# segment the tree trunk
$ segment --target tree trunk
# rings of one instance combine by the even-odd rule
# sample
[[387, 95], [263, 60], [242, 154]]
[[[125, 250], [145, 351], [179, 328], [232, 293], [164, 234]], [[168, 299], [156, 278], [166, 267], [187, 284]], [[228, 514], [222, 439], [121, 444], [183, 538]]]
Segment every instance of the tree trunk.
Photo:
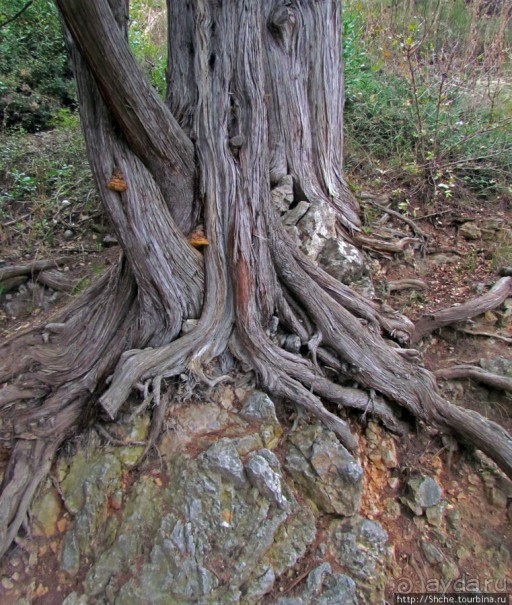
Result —
[[[2, 433], [13, 435], [11, 458], [3, 481], [0, 507], [0, 555], [5, 552], [19, 528], [38, 483], [43, 479], [59, 444], [101, 410], [113, 419], [137, 383], [151, 383], [155, 404], [160, 402], [160, 381], [187, 372], [210, 384], [224, 378], [213, 361], [227, 352], [252, 367], [263, 387], [274, 395], [298, 403], [324, 421], [351, 451], [358, 447], [347, 422], [324, 408], [323, 400], [377, 415], [392, 431], [406, 430], [394, 413], [396, 402], [424, 422], [449, 430], [484, 450], [512, 477], [512, 440], [499, 426], [474, 413], [456, 408], [438, 395], [433, 375], [414, 363], [415, 351], [391, 347], [385, 337], [407, 342], [415, 329], [409, 321], [364, 299], [314, 265], [288, 236], [272, 203], [272, 189], [286, 177], [293, 178], [294, 204], [302, 200], [325, 202], [337, 211], [340, 229], [358, 230], [357, 207], [342, 176], [342, 107], [341, 17], [339, 1], [229, 0], [168, 1], [169, 47], [168, 90], [164, 103], [146, 81], [130, 53], [126, 37], [127, 6], [124, 0], [55, 0], [67, 29], [77, 81], [81, 115], [91, 165], [103, 203], [124, 252], [119, 264], [71, 306], [57, 322], [7, 342], [0, 351], [0, 381], [11, 384], [2, 405], [5, 419]], [[303, 346], [297, 355], [280, 348], [271, 328], [278, 317], [280, 333], [297, 334]], [[202, 222], [208, 242], [201, 255], [186, 238]], [[184, 320], [198, 319], [192, 331], [181, 332]], [[343, 386], [348, 377], [364, 388]]]

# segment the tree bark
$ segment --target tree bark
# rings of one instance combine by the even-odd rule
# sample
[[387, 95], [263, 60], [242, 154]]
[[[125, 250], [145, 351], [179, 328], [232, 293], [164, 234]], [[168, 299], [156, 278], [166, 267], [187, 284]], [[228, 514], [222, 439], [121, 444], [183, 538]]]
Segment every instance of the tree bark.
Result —
[[[151, 433], [154, 437], [166, 407], [160, 396], [161, 380], [188, 372], [210, 385], [224, 378], [210, 363], [226, 351], [253, 368], [262, 386], [270, 393], [303, 406], [335, 431], [347, 448], [357, 452], [358, 443], [347, 422], [323, 407], [326, 400], [376, 416], [391, 430], [404, 433], [406, 426], [394, 415], [398, 403], [423, 422], [453, 432], [482, 449], [512, 477], [512, 441], [502, 428], [475, 413], [456, 408], [438, 395], [434, 376], [416, 364], [417, 351], [389, 346], [390, 337], [407, 347], [415, 328], [409, 320], [356, 294], [314, 265], [288, 236], [272, 203], [272, 187], [288, 176], [294, 181], [294, 204], [305, 199], [329, 204], [337, 212], [341, 229], [358, 230], [357, 206], [344, 181], [342, 171], [342, 108], [341, 17], [339, 1], [229, 0], [169, 0], [169, 52], [168, 89], [165, 101], [159, 99], [133, 60], [126, 39], [126, 0], [55, 0], [67, 29], [76, 76], [82, 121], [90, 162], [100, 195], [124, 254], [118, 263], [53, 323], [20, 336], [0, 346], [0, 380], [10, 385], [0, 404], [13, 447], [0, 498], [0, 556], [18, 531], [31, 498], [61, 443], [102, 411], [114, 419], [136, 383], [151, 384], [154, 403], [160, 403]], [[271, 329], [277, 318], [279, 336], [294, 334], [300, 339], [301, 349], [294, 354], [281, 347]], [[208, 243], [201, 254], [190, 245], [186, 236], [202, 221]], [[196, 327], [184, 333], [181, 326], [187, 319], [197, 319]], [[348, 380], [363, 388], [347, 387]]]

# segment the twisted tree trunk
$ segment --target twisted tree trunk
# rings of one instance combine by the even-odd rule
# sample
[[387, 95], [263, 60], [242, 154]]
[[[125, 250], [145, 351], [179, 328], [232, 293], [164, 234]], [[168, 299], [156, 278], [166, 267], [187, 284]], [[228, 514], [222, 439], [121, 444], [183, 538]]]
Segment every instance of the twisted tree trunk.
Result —
[[[323, 420], [351, 451], [358, 447], [347, 422], [325, 409], [323, 400], [377, 415], [392, 431], [406, 430], [394, 413], [397, 403], [423, 421], [451, 431], [485, 451], [512, 477], [512, 440], [499, 426], [474, 413], [458, 409], [438, 396], [434, 376], [414, 363], [414, 350], [392, 347], [384, 337], [407, 343], [415, 327], [407, 320], [365, 300], [314, 265], [288, 236], [272, 203], [271, 189], [289, 175], [294, 181], [294, 201], [324, 201], [337, 211], [341, 229], [358, 230], [357, 207], [342, 177], [342, 109], [341, 14], [338, 0], [260, 0], [183, 0], [168, 2], [169, 28], [168, 92], [164, 103], [146, 81], [130, 53], [126, 38], [127, 4], [124, 0], [56, 0], [68, 33], [77, 80], [81, 114], [90, 161], [101, 197], [123, 251], [119, 264], [107, 273], [54, 323], [16, 338], [0, 348], [0, 381], [10, 384], [1, 398], [3, 434], [12, 437], [11, 459], [3, 480], [0, 501], [0, 555], [4, 553], [18, 531], [36, 487], [45, 476], [58, 447], [101, 409], [113, 419], [137, 383], [150, 382], [155, 403], [160, 403], [160, 380], [189, 372], [210, 383], [223, 377], [208, 375], [211, 362], [226, 352], [251, 366], [268, 392], [298, 403]], [[298, 354], [279, 347], [269, 328], [277, 316], [281, 332], [297, 334], [303, 346]], [[202, 222], [208, 242], [203, 255], [189, 244], [188, 235]], [[182, 331], [183, 321], [198, 319], [192, 331]], [[348, 377], [369, 391], [343, 386]]]

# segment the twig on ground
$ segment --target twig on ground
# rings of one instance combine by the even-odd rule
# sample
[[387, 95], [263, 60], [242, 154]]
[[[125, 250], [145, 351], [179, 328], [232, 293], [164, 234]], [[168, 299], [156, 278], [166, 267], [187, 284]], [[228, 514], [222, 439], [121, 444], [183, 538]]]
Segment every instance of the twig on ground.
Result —
[[492, 338], [502, 341], [508, 344], [512, 344], [512, 338], [508, 337], [498, 334], [489, 332], [481, 331], [473, 331], [473, 330], [456, 327], [454, 329], [458, 332], [474, 336], [478, 336]]

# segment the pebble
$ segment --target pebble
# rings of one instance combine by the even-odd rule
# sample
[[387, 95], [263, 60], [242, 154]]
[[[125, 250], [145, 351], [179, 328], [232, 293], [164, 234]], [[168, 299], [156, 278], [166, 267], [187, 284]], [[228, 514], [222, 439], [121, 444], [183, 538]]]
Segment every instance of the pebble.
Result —
[[70, 239], [74, 236], [74, 232], [73, 231], [68, 229], [64, 233], [64, 238], [66, 239]]
[[7, 590], [11, 590], [14, 586], [14, 584], [9, 578], [5, 577], [3, 577], [1, 581], [1, 584], [3, 588]]

